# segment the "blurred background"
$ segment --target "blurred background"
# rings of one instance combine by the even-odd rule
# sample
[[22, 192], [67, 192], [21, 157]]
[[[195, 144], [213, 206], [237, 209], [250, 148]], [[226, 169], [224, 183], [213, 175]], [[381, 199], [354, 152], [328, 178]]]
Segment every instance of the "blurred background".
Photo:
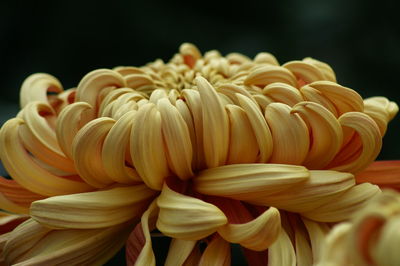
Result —
[[[223, 54], [239, 52], [251, 57], [262, 51], [273, 53], [280, 63], [310, 56], [330, 64], [335, 70], [339, 84], [355, 89], [364, 97], [383, 95], [400, 104], [399, 80], [400, 72], [400, 34], [398, 10], [391, 1], [338, 0], [334, 1], [305, 0], [301, 1], [258, 1], [248, 0], [237, 5], [232, 1], [226, 5], [217, 6], [215, 1], [198, 1], [181, 3], [172, 1], [81, 1], [75, 5], [68, 1], [16, 1], [2, 0], [0, 4], [0, 124], [18, 113], [19, 89], [24, 79], [34, 72], [45, 72], [56, 76], [66, 88], [74, 87], [86, 73], [97, 68], [111, 68], [118, 65], [128, 65], [139, 66], [159, 58], [169, 60], [182, 42], [191, 42], [197, 45], [202, 52], [216, 48]], [[398, 116], [389, 126], [380, 159], [400, 159], [400, 120]]]

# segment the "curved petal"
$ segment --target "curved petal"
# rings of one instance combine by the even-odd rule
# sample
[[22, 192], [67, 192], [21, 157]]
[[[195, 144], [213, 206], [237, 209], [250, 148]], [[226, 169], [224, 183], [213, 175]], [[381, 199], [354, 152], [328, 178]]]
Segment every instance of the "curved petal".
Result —
[[327, 64], [321, 61], [315, 59], [313, 58], [307, 57], [302, 60], [302, 61], [313, 65], [319, 69], [322, 73], [324, 77], [323, 79], [326, 80], [334, 82], [336, 82], [336, 76], [332, 68]]
[[187, 260], [195, 248], [198, 241], [194, 240], [172, 239], [169, 248], [168, 254], [165, 262], [165, 266], [185, 265], [184, 264]]
[[224, 266], [228, 266], [231, 265], [231, 257], [230, 244], [218, 235], [217, 236], [216, 234], [207, 246], [201, 257], [199, 264], [199, 266], [218, 265]]
[[[292, 187], [296, 187], [309, 179], [310, 174], [308, 170], [302, 166], [271, 164], [233, 164], [204, 170], [200, 172], [193, 180], [195, 190], [203, 194], [227, 197], [239, 200], [257, 201], [259, 198], [263, 198]], [[267, 205], [271, 207], [276, 205]]]
[[298, 79], [303, 81], [308, 84], [315, 81], [324, 80], [324, 76], [322, 72], [315, 66], [314, 65], [304, 61], [290, 61], [281, 66], [284, 67], [292, 72]]
[[302, 218], [304, 224], [307, 229], [311, 244], [312, 250], [313, 259], [313, 263], [317, 264], [320, 260], [321, 252], [325, 247], [326, 243], [325, 240], [326, 236], [330, 229], [326, 224], [322, 223], [315, 222], [311, 220], [305, 219], [307, 218]]
[[[11, 231], [20, 224], [29, 218], [29, 216], [25, 215], [19, 215], [11, 214], [4, 212], [0, 211], [0, 236], [7, 233]], [[1, 248], [0, 250], [0, 255], [1, 253]]]
[[34, 162], [21, 143], [18, 133], [20, 125], [24, 122], [17, 117], [6, 122], [0, 130], [0, 155], [1, 160], [8, 172], [13, 178], [18, 183], [31, 191], [41, 195], [49, 196], [78, 193], [94, 189], [85, 183], [71, 180], [54, 175], [44, 169]]
[[299, 102], [303, 101], [303, 97], [298, 89], [288, 84], [278, 82], [270, 84], [264, 88], [262, 92], [266, 97], [273, 98], [274, 102], [278, 102], [286, 104], [290, 106], [293, 106]]
[[164, 184], [162, 192], [157, 201], [160, 210], [157, 222], [157, 227], [161, 232], [170, 237], [188, 240], [198, 240], [208, 236], [216, 231], [221, 226], [227, 223], [227, 218], [221, 210], [215, 206], [202, 200], [178, 193], [169, 188], [167, 184]]
[[396, 161], [378, 161], [374, 162], [364, 170], [356, 174], [356, 179], [357, 183], [364, 183], [368, 182], [377, 185], [382, 188], [391, 188], [395, 189], [400, 190], [400, 160]]
[[268, 252], [268, 265], [271, 266], [282, 266], [280, 265], [295, 266], [296, 264], [296, 257], [295, 253], [294, 248], [289, 237], [284, 229], [283, 228], [280, 232], [278, 239], [269, 247]]
[[150, 200], [155, 196], [156, 192], [147, 188], [144, 184], [132, 186], [111, 188], [107, 190], [68, 195], [53, 197], [33, 202], [30, 209], [30, 213], [31, 217], [42, 224], [46, 225], [53, 228], [102, 228], [120, 224], [129, 220], [139, 217], [148, 205]]
[[156, 228], [156, 222], [158, 211], [159, 211], [156, 200], [154, 200], [143, 214], [141, 218], [141, 222], [137, 224], [135, 228], [130, 235], [126, 243], [126, 261], [128, 266], [132, 265], [145, 266], [155, 265], [156, 260], [153, 252], [152, 247], [150, 232]]
[[272, 83], [276, 82], [280, 82], [288, 84], [296, 88], [297, 84], [296, 77], [287, 69], [283, 67], [279, 66], [269, 65], [263, 65], [265, 66], [255, 68], [253, 71], [251, 71], [244, 81], [244, 85], [258, 85], [265, 86]]

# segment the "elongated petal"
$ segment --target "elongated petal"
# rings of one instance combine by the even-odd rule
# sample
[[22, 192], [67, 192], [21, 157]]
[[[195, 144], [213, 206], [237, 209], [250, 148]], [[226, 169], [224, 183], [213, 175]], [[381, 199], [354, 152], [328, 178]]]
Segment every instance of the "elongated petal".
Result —
[[281, 230], [279, 236], [279, 238], [272, 244], [268, 250], [268, 265], [271, 266], [282, 266], [280, 265], [295, 266], [296, 264], [296, 257], [295, 253], [294, 248], [285, 230]]
[[93, 187], [102, 188], [114, 182], [106, 173], [102, 162], [101, 151], [105, 138], [115, 122], [113, 119], [107, 118], [98, 118], [93, 120], [80, 129], [73, 141], [73, 148], [72, 153], [77, 171], [82, 179]]
[[192, 68], [195, 64], [197, 60], [201, 58], [201, 54], [197, 47], [194, 45], [190, 43], [184, 43], [180, 46], [179, 50], [180, 52], [183, 56], [185, 64]]
[[195, 247], [196, 247], [197, 242], [198, 241], [194, 240], [172, 239], [169, 248], [168, 254], [165, 262], [165, 266], [168, 266], [183, 265], [190, 255]]
[[272, 103], [265, 109], [265, 118], [271, 130], [273, 142], [273, 151], [270, 160], [271, 163], [276, 163], [301, 165], [305, 159], [309, 150], [310, 142], [309, 134], [307, 126], [298, 114], [291, 113], [291, 109], [288, 105], [280, 103]]
[[163, 189], [157, 201], [160, 210], [157, 222], [157, 228], [166, 235], [172, 237], [187, 240], [196, 240], [204, 238], [213, 233], [221, 226], [227, 223], [227, 218], [221, 210], [215, 206], [202, 200], [181, 194], [174, 191], [169, 188], [165, 183]]
[[37, 73], [31, 75], [25, 79], [22, 85], [20, 92], [20, 104], [21, 108], [25, 107], [28, 103], [36, 101], [47, 103], [48, 99], [47, 94], [48, 92], [52, 92], [59, 93], [63, 91], [63, 88], [59, 80], [52, 76], [48, 74], [42, 73]]
[[140, 221], [130, 235], [127, 241], [126, 246], [126, 257], [127, 265], [136, 265], [140, 266], [155, 265], [155, 257], [153, 252], [152, 247], [150, 232], [155, 229], [157, 216], [159, 210], [155, 199], [149, 207], [143, 214]]
[[61, 112], [57, 118], [57, 122], [55, 131], [56, 133], [57, 140], [61, 149], [68, 158], [73, 158], [72, 151], [72, 144], [75, 137], [80, 128], [88, 121], [82, 121], [82, 114], [87, 110], [91, 109], [91, 107], [88, 103], [84, 102], [76, 102], [64, 108]]
[[313, 257], [313, 261], [316, 265], [320, 260], [321, 252], [325, 247], [326, 241], [325, 243], [325, 238], [328, 232], [329, 232], [329, 228], [326, 224], [322, 223], [318, 223], [311, 220], [305, 219], [307, 218], [302, 218], [304, 224], [307, 229], [311, 244]]
[[304, 62], [311, 64], [319, 69], [322, 73], [324, 77], [323, 79], [326, 80], [334, 82], [336, 82], [336, 76], [332, 68], [327, 64], [321, 61], [317, 60], [313, 58], [308, 57], [301, 60]]
[[56, 228], [102, 228], [119, 224], [138, 217], [148, 205], [150, 199], [157, 193], [147, 188], [144, 184], [126, 187], [119, 187], [106, 190], [54, 197], [49, 198], [32, 203], [30, 211], [31, 216], [37, 221], [48, 226]]
[[300, 91], [303, 97], [306, 101], [309, 101], [317, 103], [323, 106], [327, 109], [336, 117], [338, 117], [338, 112], [333, 102], [319, 91], [309, 85], [306, 85], [302, 87], [301, 86]]
[[331, 161], [340, 150], [343, 140], [343, 134], [341, 126], [334, 115], [321, 105], [311, 102], [301, 102], [293, 107], [292, 112], [301, 114], [303, 119], [307, 122], [310, 128], [310, 133], [312, 137], [310, 149], [303, 164], [310, 169], [322, 169], [331, 162]]
[[229, 84], [224, 84], [220, 85], [217, 89], [218, 92], [222, 93], [227, 96], [228, 96], [230, 100], [234, 102], [234, 104], [239, 105], [238, 100], [236, 96], [236, 93], [242, 94], [251, 100], [255, 103], [257, 102], [253, 99], [253, 97], [248, 90], [247, 90], [242, 86], [236, 86], [238, 85], [227, 83]]
[[261, 85], [265, 86], [272, 83], [276, 82], [280, 82], [288, 84], [296, 88], [297, 84], [296, 77], [287, 69], [283, 67], [271, 65], [264, 65], [266, 66], [259, 67], [255, 69], [248, 75], [244, 81], [244, 85]]
[[276, 208], [270, 207], [270, 208], [253, 220], [249, 222], [240, 224], [235, 224], [229, 223], [219, 228], [218, 232], [223, 238], [229, 242], [234, 243], [238, 243], [243, 246], [249, 249], [259, 251], [267, 249], [278, 238], [281, 228], [281, 222], [279, 212]]
[[269, 194], [259, 195], [259, 197], [249, 198], [249, 201], [255, 203], [267, 206], [271, 206], [293, 212], [306, 212], [314, 209], [328, 202], [337, 199], [335, 198], [355, 185], [355, 181], [352, 174], [332, 171], [321, 171], [314, 170], [309, 171], [310, 177], [301, 182], [291, 186], [287, 189], [273, 194]]
[[127, 231], [131, 227], [125, 224], [104, 229], [78, 230], [74, 229], [64, 230], [51, 230], [31, 220], [29, 220], [15, 229], [10, 235], [9, 239], [6, 243], [3, 253], [7, 264], [28, 265], [101, 265], [108, 261], [123, 245], [126, 239]]
[[309, 242], [309, 238], [307, 230], [306, 230], [304, 225], [299, 223], [294, 227], [295, 233], [294, 231], [294, 236], [295, 240], [294, 240], [296, 255], [297, 261], [297, 265], [300, 266], [312, 266], [313, 264], [313, 259], [312, 250], [311, 246]]
[[256, 162], [258, 156], [259, 150], [257, 140], [254, 134], [252, 127], [248, 118], [245, 112], [241, 107], [234, 105], [227, 105], [226, 108], [228, 115], [230, 124], [229, 151], [228, 157], [227, 164], [244, 163], [249, 163]]
[[356, 179], [357, 183], [363, 183], [367, 182], [378, 185], [379, 187], [386, 188], [391, 188], [399, 190], [400, 188], [400, 161], [378, 161], [374, 162], [364, 170], [356, 174]]
[[152, 189], [161, 190], [164, 180], [169, 174], [167, 159], [163, 147], [163, 141], [161, 119], [160, 112], [155, 108], [154, 104], [150, 103], [139, 109], [136, 115], [135, 121], [132, 126], [130, 140], [130, 151], [133, 163], [142, 180]]
[[364, 169], [375, 160], [379, 153], [381, 149], [382, 144], [382, 140], [379, 129], [375, 122], [367, 115], [359, 112], [349, 112], [342, 115], [339, 119], [340, 125], [352, 128], [357, 131], [362, 141], [362, 151], [360, 155], [354, 160], [349, 163], [332, 168], [335, 170], [356, 173]]
[[[0, 211], [0, 235], [1, 235], [5, 234], [11, 231], [20, 224], [29, 218], [29, 216], [25, 215], [20, 215], [12, 214]], [[1, 250], [0, 253], [1, 255]]]
[[98, 114], [99, 117], [106, 116], [105, 111], [106, 113], [106, 108], [119, 97], [122, 95], [133, 92], [134, 91], [130, 88], [118, 88], [109, 92], [102, 100], [99, 107]]
[[259, 108], [256, 104], [248, 98], [240, 94], [235, 94], [238, 98], [241, 107], [243, 108], [247, 115], [257, 140], [260, 152], [258, 162], [263, 163], [267, 162], [271, 155], [273, 150], [273, 141], [272, 137], [271, 132], [266, 122], [264, 117]]
[[322, 72], [315, 66], [314, 65], [304, 61], [291, 61], [286, 63], [282, 66], [284, 67], [293, 73], [297, 78], [298, 79], [306, 83], [307, 84], [316, 81], [325, 79], [324, 78], [324, 76]]
[[71, 180], [54, 175], [44, 169], [34, 162], [31, 157], [26, 151], [20, 141], [18, 133], [20, 125], [24, 123], [19, 117], [8, 121], [4, 124], [0, 131], [0, 157], [4, 166], [16, 182], [33, 192], [41, 195], [50, 196], [56, 195], [77, 193], [91, 190], [94, 189], [85, 183]]
[[371, 251], [373, 255], [374, 259], [378, 265], [395, 265], [399, 262], [400, 256], [398, 250], [400, 243], [400, 234], [399, 230], [400, 222], [400, 216], [398, 215], [390, 219], [385, 225], [380, 233], [379, 240], [374, 249]]
[[233, 164], [214, 168], [201, 171], [193, 180], [195, 190], [203, 194], [227, 197], [240, 200], [258, 201], [260, 199], [292, 187], [296, 187], [309, 179], [310, 174], [307, 169], [301, 166], [272, 164]]
[[303, 97], [298, 89], [288, 84], [277, 82], [275, 83], [270, 84], [263, 89], [262, 93], [266, 96], [270, 97], [271, 98], [276, 102], [284, 103], [290, 106], [292, 106], [298, 103], [299, 102], [303, 101]]
[[183, 118], [175, 107], [171, 104], [167, 98], [158, 101], [157, 106], [160, 112], [162, 121], [162, 130], [167, 150], [169, 165], [173, 172], [181, 179], [185, 180], [193, 176], [192, 165], [192, 154], [193, 154], [190, 136], [188, 128]]
[[342, 194], [336, 199], [314, 209], [308, 212], [301, 214], [304, 216], [315, 221], [324, 222], [338, 222], [350, 219], [354, 214], [358, 210], [362, 208], [372, 199], [376, 196], [380, 194], [381, 192], [378, 186], [372, 185], [369, 183], [365, 183], [363, 184], [357, 185], [351, 188]]
[[196, 78], [196, 83], [198, 87], [202, 104], [206, 108], [203, 108], [203, 135], [204, 151], [206, 163], [209, 168], [219, 166], [225, 164], [228, 155], [229, 135], [229, 122], [228, 117], [216, 91], [207, 80], [201, 77]]
[[[126, 83], [123, 77], [118, 73], [112, 70], [108, 69], [97, 69], [86, 74], [82, 79], [78, 85], [76, 92], [76, 100], [86, 102], [90, 104], [93, 108], [97, 109], [97, 96], [101, 90], [107, 87], [117, 87], [115, 88], [125, 87]], [[88, 119], [93, 119], [96, 111], [91, 111], [93, 112], [87, 114]]]
[[228, 266], [231, 265], [231, 257], [230, 244], [222, 238], [217, 235], [216, 235], [207, 246], [207, 247], [201, 257], [199, 264], [199, 266], [218, 265], [224, 266]]
[[128, 147], [132, 124], [136, 116], [136, 111], [130, 111], [123, 116], [114, 124], [105, 138], [101, 154], [103, 166], [105, 171], [110, 178], [111, 179], [116, 182], [129, 184], [130, 183], [141, 181], [141, 180], [136, 170], [130, 167], [126, 166], [125, 160], [126, 154], [125, 154], [127, 147]]

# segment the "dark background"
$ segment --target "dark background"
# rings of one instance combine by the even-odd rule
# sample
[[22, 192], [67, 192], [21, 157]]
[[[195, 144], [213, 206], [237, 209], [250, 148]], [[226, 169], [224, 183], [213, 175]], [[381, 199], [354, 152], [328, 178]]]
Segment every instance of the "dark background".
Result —
[[[217, 6], [217, 1], [176, 2], [172, 1], [82, 1], [75, 5], [68, 1], [4, 1], [0, 2], [0, 124], [17, 114], [19, 88], [25, 78], [34, 72], [47, 72], [57, 77], [66, 88], [76, 86], [85, 73], [97, 68], [109, 68], [119, 65], [129, 65], [140, 66], [159, 57], [166, 61], [176, 53], [181, 42], [191, 42], [197, 45], [202, 52], [212, 49], [218, 49], [224, 54], [231, 52], [240, 52], [252, 57], [262, 51], [270, 52], [275, 55], [280, 63], [310, 56], [328, 63], [334, 68], [339, 83], [356, 90], [364, 97], [383, 95], [400, 104], [399, 82], [400, 50], [399, 13], [393, 2], [387, 1], [340, 0], [334, 1], [308, 0], [296, 1], [245, 1]], [[396, 118], [389, 126], [380, 159], [400, 159], [400, 143], [397, 136], [400, 131], [400, 119]]]

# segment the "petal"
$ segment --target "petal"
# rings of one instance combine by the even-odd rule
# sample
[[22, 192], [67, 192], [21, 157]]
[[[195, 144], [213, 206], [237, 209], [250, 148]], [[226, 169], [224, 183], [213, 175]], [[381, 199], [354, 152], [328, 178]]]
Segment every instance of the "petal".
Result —
[[33, 202], [30, 211], [31, 217], [42, 224], [55, 228], [102, 228], [119, 224], [138, 217], [148, 205], [150, 200], [157, 193], [147, 188], [144, 184], [127, 187], [118, 187], [106, 190], [69, 195], [53, 197]]
[[324, 222], [339, 222], [350, 219], [354, 214], [358, 210], [364, 207], [373, 198], [381, 193], [381, 191], [378, 186], [373, 185], [369, 183], [365, 183], [363, 184], [357, 185], [349, 189], [342, 194], [337, 198], [335, 198], [329, 202], [314, 209], [308, 212], [302, 213], [302, 215], [306, 217], [315, 221]]
[[306, 85], [302, 87], [301, 86], [300, 91], [305, 101], [315, 102], [316, 103], [320, 105], [321, 105], [327, 109], [336, 117], [338, 117], [338, 112], [336, 108], [330, 99], [326, 97], [321, 92], [314, 88], [309, 85]]
[[19, 127], [24, 123], [20, 118], [15, 118], [7, 121], [1, 129], [0, 134], [0, 155], [2, 162], [10, 175], [12, 176], [14, 180], [24, 187], [35, 193], [42, 195], [51, 196], [56, 195], [77, 193], [92, 190], [90, 186], [85, 183], [71, 180], [54, 175], [44, 169], [34, 162], [31, 157], [23, 147], [18, 135]]
[[307, 229], [311, 244], [312, 249], [313, 261], [314, 263], [318, 263], [320, 260], [321, 250], [323, 250], [325, 246], [325, 238], [330, 229], [326, 224], [312, 221], [305, 218], [302, 218], [304, 224]]
[[104, 229], [80, 230], [68, 229], [70, 230], [51, 230], [31, 220], [29, 220], [15, 229], [10, 235], [8, 240], [5, 245], [3, 253], [7, 264], [13, 264], [18, 263], [26, 265], [102, 265], [118, 252], [125, 242], [127, 233], [130, 227], [125, 224]]
[[228, 84], [223, 84], [218, 87], [217, 86], [217, 91], [229, 97], [229, 98], [235, 105], [239, 105], [238, 98], [236, 97], [236, 93], [241, 94], [245, 96], [251, 100], [255, 103], [257, 103], [253, 98], [253, 97], [248, 90], [247, 90], [242, 86], [234, 85], [236, 84], [226, 83]]
[[308, 124], [310, 128], [311, 146], [303, 165], [310, 169], [323, 169], [335, 156], [340, 150], [343, 140], [343, 135], [341, 126], [334, 115], [321, 105], [311, 102], [301, 102], [294, 106], [291, 112], [301, 114], [301, 116]]
[[113, 102], [121, 96], [128, 93], [135, 92], [131, 89], [129, 88], [118, 88], [109, 92], [102, 100], [99, 107], [98, 114], [99, 117], [110, 116], [108, 115], [111, 110], [108, 110], [106, 111]]
[[169, 174], [167, 159], [163, 148], [164, 146], [162, 132], [162, 122], [160, 113], [151, 102], [138, 109], [134, 123], [132, 126], [130, 140], [130, 152], [134, 166], [142, 179], [150, 188], [157, 190], [161, 190], [164, 180]]
[[249, 120], [245, 112], [241, 107], [234, 105], [228, 105], [224, 108], [226, 108], [229, 119], [230, 126], [229, 149], [227, 164], [244, 163], [251, 163], [256, 161], [258, 156], [259, 151], [258, 144], [251, 125]]
[[294, 236], [295, 240], [294, 240], [296, 255], [297, 261], [297, 265], [300, 266], [309, 266], [313, 265], [313, 260], [312, 249], [309, 240], [308, 232], [307, 232], [305, 227], [302, 222], [300, 222], [294, 226]]
[[277, 82], [276, 83], [272, 83], [265, 87], [264, 88], [262, 92], [263, 94], [264, 95], [274, 100], [274, 102], [278, 102], [286, 104], [290, 106], [292, 106], [298, 103], [299, 102], [303, 101], [303, 97], [298, 89], [288, 84]]
[[384, 188], [391, 188], [399, 190], [400, 188], [400, 161], [377, 161], [374, 162], [364, 170], [356, 174], [356, 179], [357, 183], [361, 183], [368, 182], [372, 183]]
[[179, 51], [182, 55], [184, 59], [185, 64], [189, 66], [191, 69], [195, 65], [196, 61], [202, 57], [200, 52], [196, 46], [190, 43], [184, 43], [179, 47]]
[[296, 88], [297, 83], [296, 78], [289, 70], [283, 67], [279, 66], [269, 65], [264, 66], [258, 67], [251, 71], [244, 81], [244, 85], [260, 85], [265, 86], [272, 83], [276, 82], [280, 82], [288, 84]]
[[215, 206], [202, 200], [178, 193], [170, 189], [165, 183], [163, 189], [157, 201], [160, 210], [157, 222], [157, 228], [164, 234], [171, 237], [187, 240], [198, 240], [208, 236], [216, 231], [221, 226], [227, 223], [227, 218], [221, 210]]
[[[7, 233], [11, 231], [20, 224], [29, 218], [29, 216], [25, 215], [19, 215], [11, 214], [1, 211], [0, 212], [0, 235], [6, 234]], [[1, 255], [1, 250], [0, 253]]]
[[400, 215], [397, 215], [386, 222], [384, 226], [381, 230], [379, 240], [372, 250], [373, 257], [377, 264], [378, 265], [395, 265], [399, 263], [400, 259], [400, 255], [398, 251], [398, 248], [400, 244]]
[[274, 163], [301, 165], [305, 159], [309, 150], [310, 142], [309, 134], [307, 126], [298, 114], [291, 112], [290, 106], [282, 103], [272, 103], [266, 107], [265, 114], [265, 118], [271, 130], [273, 142], [273, 151], [269, 162]]
[[208, 107], [202, 109], [203, 121], [203, 138], [205, 159], [206, 163], [209, 168], [225, 164], [227, 158], [229, 145], [229, 122], [227, 114], [223, 106], [217, 93], [210, 83], [205, 79], [201, 77], [197, 77], [195, 81], [199, 91], [202, 105]]
[[236, 94], [239, 101], [241, 107], [243, 108], [247, 115], [258, 143], [260, 153], [258, 161], [262, 163], [267, 162], [271, 155], [273, 150], [273, 141], [272, 137], [271, 132], [266, 122], [264, 117], [259, 108], [253, 101], [246, 97], [240, 94]]
[[156, 262], [152, 247], [150, 232], [155, 229], [155, 227], [157, 216], [159, 210], [157, 204], [155, 199], [150, 205], [148, 209], [144, 212], [141, 218], [141, 222], [137, 224], [137, 225], [130, 235], [127, 241], [126, 246], [126, 259], [127, 265], [155, 265], [155, 261]]
[[332, 170], [343, 171], [347, 172], [356, 173], [364, 169], [375, 160], [379, 153], [381, 149], [382, 145], [382, 140], [379, 129], [375, 122], [368, 115], [358, 112], [348, 112], [339, 117], [339, 121], [342, 126], [350, 127], [357, 131], [362, 141], [362, 151], [360, 155], [354, 160], [349, 163], [332, 168]]
[[165, 262], [165, 266], [168, 266], [183, 265], [195, 248], [198, 241], [194, 240], [172, 239], [169, 248], [168, 254]]
[[296, 257], [295, 253], [294, 248], [289, 237], [283, 228], [280, 232], [279, 237], [269, 248], [268, 251], [268, 265], [271, 266], [282, 266], [280, 265], [295, 266], [296, 264]]
[[72, 146], [72, 153], [77, 171], [82, 179], [93, 187], [100, 188], [104, 187], [114, 182], [107, 174], [104, 168], [101, 155], [101, 151], [105, 138], [115, 123], [114, 119], [102, 117], [91, 121], [81, 128], [75, 137]]
[[303, 81], [308, 84], [309, 83], [320, 80], [324, 80], [324, 76], [322, 72], [315, 66], [314, 65], [304, 61], [291, 61], [286, 63], [282, 66], [289, 70], [299, 79]]
[[207, 247], [203, 253], [200, 260], [199, 265], [200, 266], [216, 265], [227, 266], [231, 265], [231, 255], [230, 244], [219, 236], [215, 235], [208, 245], [207, 246]]
[[53, 76], [45, 73], [37, 73], [31, 75], [25, 79], [22, 85], [20, 93], [20, 105], [22, 109], [29, 103], [35, 101], [46, 102], [46, 104], [48, 100], [47, 93], [52, 92], [59, 93], [63, 91], [63, 88], [59, 80]]
[[239, 200], [257, 201], [259, 199], [291, 187], [295, 187], [305, 181], [309, 178], [309, 173], [307, 169], [301, 166], [272, 164], [234, 164], [203, 170], [193, 179], [195, 190], [203, 194], [227, 197]]
[[254, 59], [254, 62], [259, 63], [263, 63], [267, 64], [276, 65], [278, 66], [279, 64], [275, 57], [271, 54], [266, 52], [261, 52], [257, 54]]
[[162, 131], [166, 148], [168, 162], [171, 169], [177, 176], [183, 180], [189, 179], [193, 176], [192, 165], [192, 157], [193, 151], [189, 131], [185, 121], [175, 106], [173, 106], [167, 98], [165, 98], [158, 101], [157, 106], [161, 115]]
[[143, 92], [149, 94], [156, 88], [155, 84], [152, 78], [147, 74], [129, 74], [124, 77], [125, 81], [126, 81], [127, 87], [134, 89], [140, 92]]
[[321, 61], [317, 60], [313, 58], [307, 57], [306, 59], [305, 57], [302, 61], [313, 65], [319, 69], [322, 73], [324, 77], [323, 79], [326, 80], [334, 82], [336, 82], [336, 77], [334, 72], [331, 67], [327, 64]]
[[109, 178], [116, 182], [121, 183], [130, 184], [135, 182], [142, 181], [136, 170], [130, 167], [126, 166], [126, 151], [129, 144], [129, 140], [131, 132], [132, 123], [134, 123], [137, 111], [134, 110], [127, 113], [120, 118], [112, 127], [105, 138], [103, 143], [101, 156], [104, 169], [107, 174]]

